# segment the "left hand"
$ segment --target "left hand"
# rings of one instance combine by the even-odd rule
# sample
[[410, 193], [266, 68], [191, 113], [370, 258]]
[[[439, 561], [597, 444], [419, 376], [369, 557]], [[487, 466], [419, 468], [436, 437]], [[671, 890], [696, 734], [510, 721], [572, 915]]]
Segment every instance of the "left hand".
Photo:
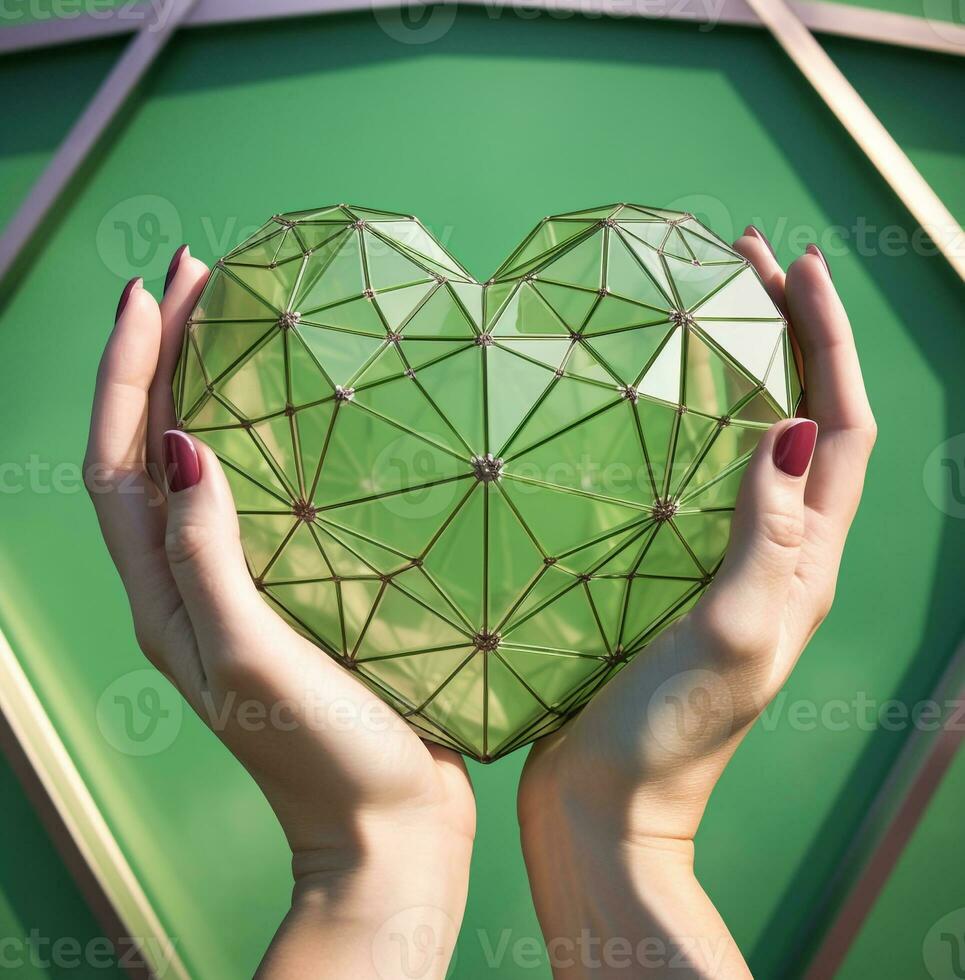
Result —
[[175, 422], [171, 383], [187, 319], [207, 279], [208, 269], [185, 251], [175, 256], [176, 270], [160, 304], [136, 281], [126, 289], [98, 371], [85, 474], [104, 537], [127, 591], [139, 646], [253, 777], [279, 819], [292, 850], [295, 885], [292, 908], [262, 967], [263, 976], [375, 978], [403, 974], [400, 960], [432, 931], [434, 963], [421, 965], [426, 980], [444, 977], [465, 905], [476, 808], [465, 765], [457, 753], [422, 742], [402, 720], [362, 684], [284, 622], [259, 596], [246, 567], [232, 495], [217, 457], [205, 445], [173, 429]]

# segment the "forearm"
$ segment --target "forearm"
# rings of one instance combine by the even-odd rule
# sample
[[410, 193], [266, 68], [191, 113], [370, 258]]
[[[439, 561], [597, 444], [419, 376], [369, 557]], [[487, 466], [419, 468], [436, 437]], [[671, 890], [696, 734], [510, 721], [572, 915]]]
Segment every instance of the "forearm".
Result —
[[334, 980], [349, 977], [359, 980], [379, 980], [412, 975], [427, 980], [443, 980], [454, 949], [466, 901], [471, 841], [428, 834], [390, 837], [368, 848], [355, 866], [297, 873], [291, 908], [272, 941], [257, 974], [258, 980]]
[[693, 842], [666, 838], [626, 840], [620, 833], [555, 812], [523, 827], [523, 847], [535, 903], [555, 980], [606, 980], [641, 976], [741, 980], [751, 976], [735, 941], [693, 872]]

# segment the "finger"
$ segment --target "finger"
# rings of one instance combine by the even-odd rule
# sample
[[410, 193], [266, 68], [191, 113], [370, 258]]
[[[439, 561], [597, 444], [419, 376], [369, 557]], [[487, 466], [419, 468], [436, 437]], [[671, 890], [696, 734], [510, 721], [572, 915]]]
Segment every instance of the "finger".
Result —
[[163, 540], [163, 517], [158, 511], [158, 490], [144, 472], [144, 447], [148, 408], [148, 390], [153, 379], [157, 362], [160, 333], [160, 314], [156, 303], [138, 279], [129, 283], [122, 295], [117, 318], [98, 369], [87, 452], [84, 464], [85, 479], [98, 515], [107, 545], [130, 592], [146, 555], [157, 551]]
[[[258, 690], [266, 697], [270, 691], [305, 694], [311, 677], [325, 677], [314, 703], [318, 706], [340, 697], [351, 703], [378, 702], [359, 681], [294, 631], [263, 599], [251, 577], [241, 544], [239, 524], [230, 489], [219, 460], [210, 448], [180, 430], [168, 430], [162, 439], [168, 484], [165, 548], [167, 560], [198, 640], [198, 649], [208, 682], [222, 689]], [[271, 656], [278, 649], [285, 649], [284, 663]]]
[[730, 541], [724, 563], [695, 613], [704, 620], [711, 634], [721, 640], [726, 651], [742, 655], [756, 651], [771, 654], [781, 626], [781, 614], [792, 584], [805, 531], [804, 495], [818, 428], [811, 420], [787, 420], [773, 426], [762, 438], [744, 476], [733, 519]]
[[173, 255], [166, 278], [164, 294], [160, 305], [161, 317], [161, 337], [156, 370], [149, 394], [149, 415], [146, 454], [148, 471], [161, 484], [160, 474], [163, 470], [162, 436], [165, 431], [176, 426], [172, 385], [176, 365], [181, 352], [186, 322], [195, 306], [207, 280], [209, 270], [205, 264], [192, 256], [188, 245], [182, 245]]
[[158, 305], [137, 279], [129, 283], [122, 294], [115, 325], [105, 349], [98, 370], [84, 474], [106, 544], [120, 574], [130, 602], [139, 644], [152, 661], [167, 672], [181, 688], [187, 679], [183, 671], [173, 668], [164, 638], [181, 602], [163, 554], [164, 512], [162, 495], [144, 470], [144, 446], [148, 405], [148, 390], [154, 377], [159, 348], [161, 324]]
[[755, 226], [749, 224], [742, 235], [734, 244], [735, 250], [746, 258], [756, 269], [770, 297], [782, 312], [786, 315], [785, 274], [777, 259], [770, 242]]
[[866, 394], [850, 324], [830, 277], [825, 261], [819, 252], [808, 252], [793, 263], [788, 272], [786, 287], [789, 310], [804, 354], [808, 388], [808, 406], [811, 416], [820, 426], [821, 434], [807, 488], [806, 506], [828, 520], [841, 546], [860, 499], [866, 467], [875, 436], [875, 423]]
[[160, 312], [153, 298], [143, 287], [142, 279], [138, 278], [129, 282], [122, 293], [114, 326], [104, 351], [98, 368], [88, 446], [88, 455], [101, 465], [126, 471], [143, 469], [145, 429], [147, 417], [148, 391], [155, 374], [160, 342]]
[[217, 458], [207, 446], [178, 430], [169, 430], [162, 438], [168, 485], [167, 523], [165, 544], [168, 562], [203, 647], [235, 633], [254, 605], [265, 608], [250, 577], [241, 546], [238, 521], [229, 487]]
[[[772, 246], [767, 238], [754, 225], [748, 225], [743, 236], [734, 243], [734, 248], [752, 263], [761, 278], [769, 295], [784, 316], [788, 317], [785, 274], [777, 259]], [[799, 376], [803, 386], [804, 378], [804, 370], [803, 357], [793, 324], [789, 322], [789, 337]], [[808, 415], [806, 401], [802, 401], [798, 414], [804, 417]]]

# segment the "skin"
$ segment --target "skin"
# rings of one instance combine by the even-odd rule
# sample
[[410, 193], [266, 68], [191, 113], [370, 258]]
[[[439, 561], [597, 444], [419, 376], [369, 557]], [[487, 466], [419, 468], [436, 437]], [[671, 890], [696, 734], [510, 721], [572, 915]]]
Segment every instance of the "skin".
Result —
[[[230, 491], [215, 455], [195, 440], [202, 475], [195, 487], [166, 493], [161, 435], [175, 424], [170, 384], [186, 320], [206, 280], [208, 268], [185, 252], [160, 304], [135, 285], [108, 341], [98, 373], [85, 472], [103, 534], [127, 591], [139, 645], [253, 777], [275, 812], [292, 848], [293, 903], [259, 969], [260, 978], [444, 978], [464, 912], [476, 807], [465, 766], [458, 754], [423, 742], [367, 689], [284, 623], [261, 599], [246, 570]], [[811, 469], [798, 479], [782, 473], [772, 461], [773, 446], [791, 422], [778, 423], [762, 439], [743, 484], [726, 562], [701, 603], [631, 664], [567, 727], [533, 746], [520, 782], [518, 804], [523, 851], [555, 978], [658, 976], [746, 977], [744, 960], [693, 873], [693, 838], [713, 787], [749, 727], [783, 683], [830, 606], [844, 542], [858, 502], [875, 430], [846, 316], [821, 258], [807, 253], [784, 274], [762, 239], [746, 234], [735, 245], [758, 269], [772, 296], [788, 315], [803, 355], [810, 414], [821, 430]], [[251, 724], [247, 704], [276, 710], [283, 724]]]
[[[786, 475], [772, 462], [775, 443], [794, 421], [776, 424], [762, 439], [742, 483], [726, 559], [714, 582], [694, 610], [653, 642], [568, 727], [534, 745], [523, 771], [518, 797], [522, 842], [536, 908], [558, 980], [635, 975], [622, 953], [602, 957], [599, 941], [614, 937], [633, 948], [634, 962], [650, 976], [750, 977], [738, 948], [694, 875], [694, 837], [714, 786], [753, 722], [782, 687], [810, 639], [831, 608], [845, 540], [857, 508], [877, 428], [865, 393], [849, 321], [821, 257], [805, 253], [784, 273], [761, 238], [745, 234], [734, 246], [756, 266], [772, 297], [788, 316], [803, 357], [808, 413], [820, 429], [810, 469], [798, 478]], [[578, 941], [582, 934], [596, 940], [595, 956], [583, 955]]]

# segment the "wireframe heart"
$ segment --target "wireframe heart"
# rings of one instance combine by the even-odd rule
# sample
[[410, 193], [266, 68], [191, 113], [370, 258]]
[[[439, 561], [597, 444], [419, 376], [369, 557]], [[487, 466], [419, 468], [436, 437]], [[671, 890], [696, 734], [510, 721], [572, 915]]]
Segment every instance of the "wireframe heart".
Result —
[[487, 762], [555, 729], [700, 596], [722, 559], [741, 473], [763, 430], [792, 413], [801, 395], [785, 323], [750, 265], [690, 214], [619, 204], [544, 219], [485, 284], [478, 283], [413, 216], [342, 206], [276, 216], [216, 266], [190, 319], [173, 387], [181, 426], [210, 444], [223, 462], [234, 493], [248, 565], [264, 597], [295, 626], [396, 708], [425, 737]]

